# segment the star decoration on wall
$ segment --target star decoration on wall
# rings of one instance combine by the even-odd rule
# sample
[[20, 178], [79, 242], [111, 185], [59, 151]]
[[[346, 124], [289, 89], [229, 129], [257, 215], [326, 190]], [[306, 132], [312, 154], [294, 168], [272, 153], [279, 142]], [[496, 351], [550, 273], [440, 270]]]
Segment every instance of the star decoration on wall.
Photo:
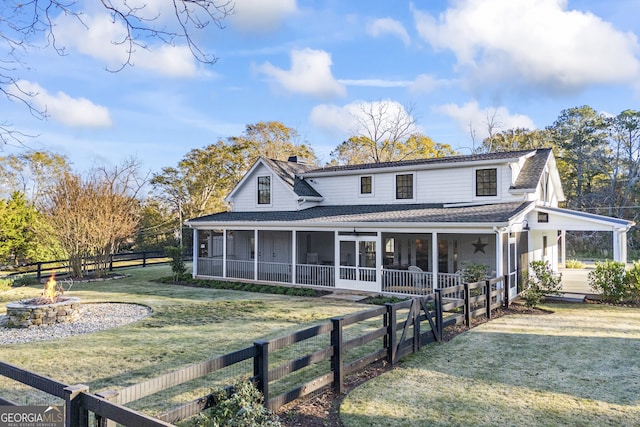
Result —
[[478, 238], [478, 240], [476, 243], [472, 243], [475, 249], [474, 248], [474, 253], [476, 253], [480, 252], [485, 253], [485, 247], [488, 246], [488, 243], [482, 243], [481, 238]]

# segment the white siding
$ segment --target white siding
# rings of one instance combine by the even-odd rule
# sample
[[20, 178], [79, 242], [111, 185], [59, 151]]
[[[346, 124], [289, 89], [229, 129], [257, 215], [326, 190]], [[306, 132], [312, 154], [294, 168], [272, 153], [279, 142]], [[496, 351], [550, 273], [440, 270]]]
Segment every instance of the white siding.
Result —
[[[312, 178], [309, 182], [324, 198], [323, 205], [423, 203], [459, 203], [485, 201], [490, 202], [504, 202], [521, 200], [521, 196], [509, 194], [509, 188], [512, 183], [511, 169], [505, 164], [498, 166], [498, 197], [475, 197], [475, 167], [463, 167], [414, 171], [405, 171], [401, 174], [413, 173], [416, 178], [414, 188], [414, 199], [408, 200], [396, 200], [395, 195], [395, 172], [382, 172], [364, 171], [363, 175], [321, 176]], [[360, 177], [365, 175], [373, 175], [373, 191], [371, 195], [360, 195]], [[488, 169], [494, 166], [483, 166]]]
[[[297, 199], [293, 191], [286, 186], [272, 170], [261, 164], [253, 170], [252, 174], [245, 179], [237, 189], [232, 201], [233, 205], [233, 211], [255, 211], [272, 210], [276, 211], [289, 210], [297, 210]], [[260, 176], [271, 176], [271, 205], [259, 205], [257, 202], [257, 178]]]

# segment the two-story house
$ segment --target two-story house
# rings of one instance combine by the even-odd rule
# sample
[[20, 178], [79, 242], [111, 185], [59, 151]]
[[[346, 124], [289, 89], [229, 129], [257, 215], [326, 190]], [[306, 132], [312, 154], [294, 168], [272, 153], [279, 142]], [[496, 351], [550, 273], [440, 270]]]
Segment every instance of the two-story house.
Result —
[[564, 260], [564, 231], [569, 230], [611, 231], [615, 260], [626, 262], [626, 233], [633, 222], [558, 208], [564, 197], [554, 157], [550, 149], [533, 150], [318, 168], [292, 158], [287, 162], [260, 158], [227, 197], [232, 210], [186, 221], [194, 230], [193, 276], [303, 285], [366, 291], [422, 294], [459, 283], [461, 269], [465, 262], [487, 265], [490, 276], [509, 276], [510, 297], [515, 297], [522, 273], [532, 260], [548, 260], [555, 270], [559, 259]]

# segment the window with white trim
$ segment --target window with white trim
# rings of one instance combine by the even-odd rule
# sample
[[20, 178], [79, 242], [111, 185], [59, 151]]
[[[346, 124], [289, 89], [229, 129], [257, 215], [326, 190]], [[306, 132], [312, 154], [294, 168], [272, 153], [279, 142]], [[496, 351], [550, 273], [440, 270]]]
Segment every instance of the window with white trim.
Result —
[[492, 168], [488, 169], [476, 169], [476, 196], [478, 197], [497, 196], [497, 168]]
[[373, 192], [373, 178], [370, 174], [366, 176], [361, 176], [360, 179], [360, 195], [371, 195]]
[[257, 203], [260, 205], [267, 205], [271, 204], [271, 176], [259, 176], [257, 179], [258, 188], [257, 186]]
[[396, 180], [396, 199], [414, 199], [413, 174], [399, 174], [395, 176]]

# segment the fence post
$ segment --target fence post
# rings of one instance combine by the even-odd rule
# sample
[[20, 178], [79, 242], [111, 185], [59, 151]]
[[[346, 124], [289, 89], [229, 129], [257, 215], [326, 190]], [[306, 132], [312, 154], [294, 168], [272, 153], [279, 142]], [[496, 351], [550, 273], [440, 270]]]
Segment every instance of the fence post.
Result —
[[414, 327], [414, 335], [413, 339], [414, 343], [413, 342], [414, 353], [420, 351], [420, 316], [421, 318], [420, 300], [422, 297], [414, 298], [412, 304], [412, 311]]
[[42, 262], [38, 262], [37, 265], [37, 280], [39, 281], [41, 280], [42, 272]]
[[147, 252], [145, 251], [143, 251], [143, 262], [142, 267], [146, 267]]
[[343, 327], [343, 318], [332, 318], [331, 345], [333, 348], [333, 354], [331, 358], [331, 363], [334, 374], [333, 385], [334, 391], [339, 394], [343, 394], [344, 390], [343, 357], [342, 349]]
[[509, 307], [509, 302], [510, 282], [510, 276], [505, 274], [504, 279], [504, 284], [503, 289], [504, 295], [503, 293], [504, 303], [504, 307], [507, 308]]
[[88, 411], [80, 406], [81, 397], [81, 393], [88, 392], [90, 387], [82, 384], [69, 386], [64, 388], [65, 412], [65, 427], [88, 427]]
[[491, 319], [492, 308], [491, 285], [489, 280], [485, 280], [485, 287], [486, 287], [485, 291], [486, 307], [486, 313], [487, 321]]
[[469, 327], [471, 324], [471, 313], [470, 294], [469, 285], [468, 283], [464, 283], [464, 308], [465, 326]]
[[109, 271], [113, 271], [113, 254], [110, 254], [109, 257]]
[[[111, 420], [105, 418], [95, 413], [95, 427], [116, 427], [117, 423]], [[104, 391], [96, 394], [96, 395], [105, 399], [112, 402], [116, 401], [119, 394], [119, 392], [114, 390], [106, 390]]]
[[436, 314], [436, 324], [437, 332], [436, 330], [437, 337], [437, 341], [440, 342], [442, 341], [444, 325], [443, 327], [443, 317], [442, 298], [441, 289], [435, 289], [434, 294], [434, 299]]
[[394, 364], [396, 357], [396, 353], [397, 317], [397, 313], [393, 303], [385, 303], [387, 310], [387, 319], [388, 323], [387, 327], [388, 345], [387, 352], [388, 350], [388, 362], [392, 365]]
[[254, 366], [254, 376], [257, 382], [256, 387], [263, 394], [264, 400], [264, 406], [268, 409], [272, 409], [269, 400], [269, 396], [268, 359], [268, 347], [269, 341], [262, 340], [254, 342], [255, 349]]

